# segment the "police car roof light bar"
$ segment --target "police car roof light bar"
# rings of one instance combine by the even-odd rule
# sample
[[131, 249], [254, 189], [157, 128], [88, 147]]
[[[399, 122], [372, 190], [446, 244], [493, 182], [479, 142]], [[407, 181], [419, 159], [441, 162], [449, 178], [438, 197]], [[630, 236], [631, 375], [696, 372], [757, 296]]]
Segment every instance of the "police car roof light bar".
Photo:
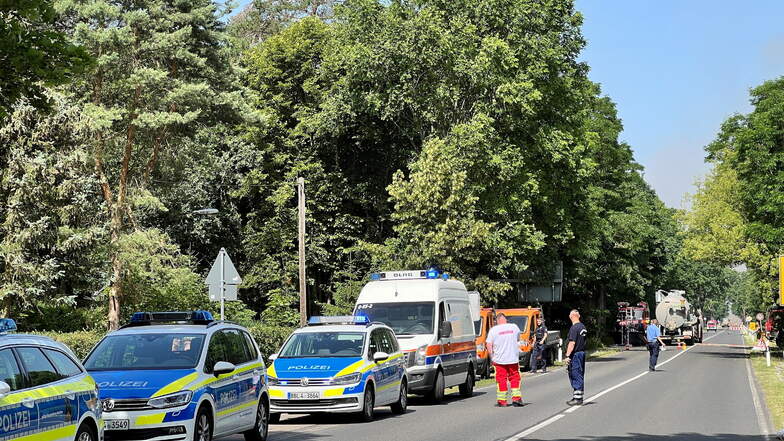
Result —
[[370, 324], [369, 317], [360, 315], [358, 316], [313, 316], [309, 318], [308, 323], [309, 326], [320, 325], [334, 325], [338, 324], [361, 325], [366, 325]]
[[12, 319], [6, 318], [2, 318], [4, 319], [0, 319], [0, 334], [5, 334], [9, 332], [13, 332], [17, 330], [17, 326], [14, 320]]
[[207, 325], [215, 321], [210, 311], [198, 310], [189, 312], [137, 312], [132, 315], [129, 323], [123, 327], [138, 326], [144, 326], [154, 324], [180, 324], [184, 323], [201, 325], [202, 324]]

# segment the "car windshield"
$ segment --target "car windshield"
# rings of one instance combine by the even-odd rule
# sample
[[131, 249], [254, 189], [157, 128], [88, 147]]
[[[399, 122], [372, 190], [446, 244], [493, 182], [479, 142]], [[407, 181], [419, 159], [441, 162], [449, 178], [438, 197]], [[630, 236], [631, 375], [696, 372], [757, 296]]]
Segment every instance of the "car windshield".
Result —
[[293, 334], [284, 345], [279, 354], [279, 358], [324, 357], [362, 357], [365, 337], [365, 333], [357, 332], [303, 332]]
[[397, 335], [411, 335], [434, 334], [434, 302], [402, 302], [400, 303], [373, 303], [357, 304], [355, 315], [365, 315], [372, 321], [377, 322], [381, 322], [392, 328]]
[[528, 316], [519, 316], [507, 315], [507, 318], [508, 322], [516, 324], [520, 330], [524, 333], [526, 330], [528, 322]]
[[119, 370], [162, 369], [180, 369], [193, 368], [198, 364], [205, 335], [201, 334], [171, 334], [163, 333], [157, 334], [142, 333], [138, 334], [111, 335], [103, 339], [90, 354], [84, 364], [88, 371]]

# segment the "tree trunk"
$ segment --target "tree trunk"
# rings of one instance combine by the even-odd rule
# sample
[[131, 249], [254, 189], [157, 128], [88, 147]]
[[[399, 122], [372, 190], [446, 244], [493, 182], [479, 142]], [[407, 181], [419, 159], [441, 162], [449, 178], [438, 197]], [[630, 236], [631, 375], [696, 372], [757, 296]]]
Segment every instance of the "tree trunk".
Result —
[[111, 251], [112, 275], [108, 306], [108, 328], [110, 331], [117, 330], [120, 325], [120, 311], [122, 296], [122, 281], [123, 263], [120, 257], [119, 245], [119, 241], [122, 225], [122, 211], [120, 206], [116, 205], [111, 210], [112, 217], [111, 222]]

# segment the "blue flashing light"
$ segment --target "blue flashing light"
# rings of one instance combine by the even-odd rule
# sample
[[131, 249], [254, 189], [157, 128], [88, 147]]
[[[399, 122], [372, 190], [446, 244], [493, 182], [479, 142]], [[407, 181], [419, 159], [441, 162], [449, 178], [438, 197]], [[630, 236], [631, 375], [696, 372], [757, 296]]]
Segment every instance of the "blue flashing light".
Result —
[[204, 310], [197, 310], [192, 313], [191, 320], [198, 321], [212, 322], [214, 319], [213, 315], [208, 311]]
[[426, 278], [429, 279], [438, 279], [440, 275], [438, 270], [434, 269], [428, 269], [426, 273]]
[[132, 316], [130, 320], [132, 322], [147, 322], [151, 321], [152, 318], [150, 313], [146, 312], [137, 312], [132, 315]]
[[372, 273], [371, 276], [371, 280], [376, 281], [381, 280], [382, 276], [380, 273]]
[[368, 325], [371, 322], [367, 316], [357, 315], [359, 316], [313, 316], [309, 318], [308, 323], [310, 325], [344, 324]]
[[0, 334], [4, 334], [10, 332], [16, 331], [17, 330], [17, 326], [14, 320], [12, 319], [6, 318], [2, 318], [4, 319], [0, 319]]

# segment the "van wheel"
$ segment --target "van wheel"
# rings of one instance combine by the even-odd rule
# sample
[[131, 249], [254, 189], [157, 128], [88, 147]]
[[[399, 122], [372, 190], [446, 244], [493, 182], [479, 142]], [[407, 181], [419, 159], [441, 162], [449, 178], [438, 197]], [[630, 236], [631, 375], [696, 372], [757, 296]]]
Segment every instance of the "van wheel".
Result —
[[75, 437], [75, 441], [98, 441], [97, 436], [94, 429], [84, 422], [80, 427]]
[[778, 331], [776, 339], [775, 339], [777, 347], [780, 349], [784, 349], [784, 330], [779, 330], [781, 331]]
[[438, 369], [432, 390], [427, 394], [428, 400], [435, 404], [443, 403], [444, 395], [444, 391], [445, 387], [444, 378], [442, 371]]
[[254, 428], [244, 433], [244, 437], [246, 441], [266, 441], [268, 435], [269, 423], [269, 409], [267, 403], [266, 398], [262, 397], [257, 408], [256, 421]]
[[375, 405], [374, 392], [372, 386], [368, 385], [365, 391], [363, 399], [363, 408], [360, 414], [361, 420], [365, 422], [372, 422], [374, 418], [374, 409]]
[[467, 375], [465, 383], [459, 385], [459, 390], [461, 397], [467, 398], [473, 395], [475, 380], [475, 376], [473, 366], [469, 364], [469, 369]]
[[404, 379], [401, 383], [400, 392], [398, 401], [391, 405], [391, 409], [394, 414], [405, 414], [407, 407], [407, 396], [408, 392], [407, 388], [407, 384]]

